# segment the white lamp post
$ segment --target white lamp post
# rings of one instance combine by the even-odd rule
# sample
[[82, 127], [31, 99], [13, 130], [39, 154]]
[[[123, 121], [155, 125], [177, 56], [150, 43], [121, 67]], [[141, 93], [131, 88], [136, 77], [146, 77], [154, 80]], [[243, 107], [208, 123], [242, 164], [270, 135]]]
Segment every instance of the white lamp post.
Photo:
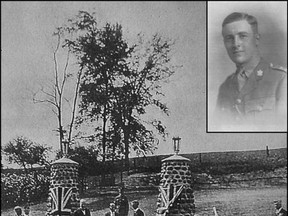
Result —
[[172, 138], [173, 142], [174, 151], [177, 156], [180, 150], [180, 142], [181, 138], [178, 136], [179, 137], [174, 137]]

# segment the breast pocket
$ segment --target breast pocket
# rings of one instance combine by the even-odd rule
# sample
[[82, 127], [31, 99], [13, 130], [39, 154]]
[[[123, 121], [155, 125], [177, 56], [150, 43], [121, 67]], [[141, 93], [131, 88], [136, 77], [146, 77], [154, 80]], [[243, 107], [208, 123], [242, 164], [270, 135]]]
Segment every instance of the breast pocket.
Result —
[[267, 98], [260, 98], [247, 101], [246, 100], [244, 107], [246, 115], [247, 114], [253, 112], [253, 113], [258, 112], [270, 111], [274, 111], [275, 109], [275, 105], [276, 101], [275, 97], [271, 97]]

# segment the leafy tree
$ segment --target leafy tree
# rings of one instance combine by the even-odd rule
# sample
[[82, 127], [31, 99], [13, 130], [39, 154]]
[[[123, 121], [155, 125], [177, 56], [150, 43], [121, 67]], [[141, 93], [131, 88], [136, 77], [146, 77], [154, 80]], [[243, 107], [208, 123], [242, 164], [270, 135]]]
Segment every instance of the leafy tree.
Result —
[[111, 102], [113, 99], [112, 87], [115, 83], [115, 78], [120, 73], [127, 70], [127, 66], [123, 60], [128, 56], [131, 51], [127, 49], [127, 45], [122, 37], [122, 29], [121, 25], [112, 25], [107, 23], [103, 29], [99, 29], [95, 20], [88, 12], [80, 12], [76, 20], [71, 21], [71, 27], [67, 28], [69, 32], [72, 29], [80, 31], [85, 31], [79, 37], [74, 40], [66, 40], [66, 45], [77, 55], [79, 62], [79, 67], [83, 74], [80, 87], [81, 100], [79, 113], [80, 111], [81, 118], [79, 118], [79, 122], [101, 120], [102, 122], [101, 126], [95, 128], [95, 131], [102, 130], [101, 134], [97, 136], [91, 136], [88, 138], [95, 140], [102, 140], [102, 153], [103, 157], [102, 161], [105, 162], [106, 154], [107, 132], [109, 117], [113, 108]]
[[90, 175], [94, 175], [98, 174], [97, 172], [100, 167], [99, 165], [100, 163], [98, 159], [98, 150], [94, 148], [96, 147], [90, 146], [87, 148], [80, 146], [81, 147], [76, 147], [70, 151], [69, 156], [69, 158], [79, 163], [79, 177], [84, 177]]
[[131, 148], [140, 153], [145, 155], [148, 151], [153, 152], [156, 144], [156, 137], [153, 131], [155, 128], [164, 138], [167, 134], [166, 129], [162, 122], [156, 119], [148, 120], [144, 120], [143, 116], [147, 111], [148, 107], [153, 106], [168, 115], [168, 107], [160, 101], [164, 95], [161, 90], [162, 85], [175, 71], [177, 67], [171, 64], [171, 59], [170, 52], [173, 45], [173, 41], [165, 39], [158, 34], [153, 35], [151, 40], [145, 41], [143, 35], [139, 34], [137, 43], [130, 46], [124, 38], [121, 25], [108, 23], [102, 28], [100, 28], [94, 17], [90, 14], [81, 10], [74, 20], [69, 20], [69, 25], [65, 27], [66, 31], [71, 32], [78, 35], [74, 40], [67, 39], [65, 45], [76, 55], [82, 76], [80, 86], [80, 94], [81, 98], [79, 123], [81, 124], [88, 120], [92, 122], [101, 120], [101, 127], [95, 126], [95, 135], [88, 137], [91, 141], [102, 140], [102, 153], [104, 162], [107, 155], [107, 147], [112, 148], [112, 153], [116, 153], [117, 150], [125, 155], [126, 166], [129, 167], [129, 152]]
[[129, 144], [132, 144], [134, 150], [145, 155], [148, 151], [153, 152], [156, 138], [151, 129], [148, 129], [148, 125], [152, 125], [164, 138], [167, 134], [165, 127], [159, 120], [155, 119], [147, 122], [140, 118], [146, 113], [147, 107], [155, 106], [168, 115], [169, 114], [167, 106], [159, 100], [161, 97], [165, 96], [161, 90], [161, 86], [174, 72], [177, 66], [170, 64], [170, 57], [169, 55], [173, 42], [169, 40], [163, 39], [160, 35], [155, 34], [150, 41], [145, 42], [142, 35], [138, 34], [138, 42], [134, 47], [131, 57], [127, 60], [129, 71], [121, 77], [122, 85], [118, 90], [115, 97], [117, 103], [115, 111], [115, 119], [122, 128], [124, 136], [126, 167], [129, 163], [128, 159], [129, 149]]
[[27, 175], [28, 175], [28, 170], [34, 168], [32, 167], [36, 165], [45, 166], [49, 165], [49, 163], [47, 159], [47, 154], [51, 149], [51, 147], [47, 147], [43, 145], [33, 142], [27, 138], [22, 136], [19, 136], [14, 139], [6, 144], [2, 150], [3, 152], [8, 158], [9, 163], [15, 163], [22, 167]]

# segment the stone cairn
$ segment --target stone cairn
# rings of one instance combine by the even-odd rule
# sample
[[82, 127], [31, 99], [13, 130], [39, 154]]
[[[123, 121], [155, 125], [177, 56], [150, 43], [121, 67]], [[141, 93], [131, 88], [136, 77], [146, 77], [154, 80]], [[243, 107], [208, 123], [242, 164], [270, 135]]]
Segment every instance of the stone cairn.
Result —
[[174, 216], [193, 216], [195, 213], [195, 208], [191, 177], [191, 173], [189, 165], [190, 160], [179, 155], [178, 156], [179, 148], [179, 143], [178, 146], [178, 150], [175, 150], [176, 154], [170, 157], [163, 160], [162, 161], [161, 173], [160, 178], [161, 178], [159, 188], [160, 192], [158, 196], [157, 203], [157, 215]]
[[53, 162], [51, 168], [50, 180], [50, 184], [47, 208], [47, 215], [69, 215], [79, 207], [79, 199], [78, 176], [78, 163], [66, 157], [66, 155], [60, 159]]

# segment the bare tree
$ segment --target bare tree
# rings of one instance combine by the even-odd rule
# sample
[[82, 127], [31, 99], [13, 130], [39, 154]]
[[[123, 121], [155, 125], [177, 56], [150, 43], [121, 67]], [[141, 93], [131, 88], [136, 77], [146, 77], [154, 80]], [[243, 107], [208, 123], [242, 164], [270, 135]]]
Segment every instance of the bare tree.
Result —
[[[63, 41], [62, 39], [64, 32], [62, 28], [57, 28], [53, 35], [57, 37], [57, 42], [55, 50], [53, 52], [54, 76], [52, 83], [48, 84], [44, 87], [40, 87], [42, 88], [37, 92], [33, 94], [33, 103], [44, 103], [50, 106], [52, 111], [57, 117], [58, 127], [57, 132], [59, 135], [59, 139], [60, 155], [64, 154], [63, 153], [63, 145], [67, 145], [66, 148], [69, 148], [69, 146], [72, 142], [72, 138], [73, 124], [74, 126], [76, 112], [78, 95], [81, 76], [81, 70], [78, 70], [76, 77], [74, 94], [72, 100], [65, 96], [70, 90], [65, 89], [69, 78], [73, 77], [73, 73], [68, 73], [68, 68], [70, 61], [70, 50], [66, 48], [66, 55], [63, 70], [60, 70], [58, 59], [58, 54], [61, 47], [64, 51], [65, 47], [62, 45]], [[68, 116], [68, 111], [70, 114], [70, 119], [67, 125], [69, 126], [64, 126], [65, 123], [63, 119], [64, 114]], [[64, 102], [68, 103], [70, 110], [63, 110]]]

